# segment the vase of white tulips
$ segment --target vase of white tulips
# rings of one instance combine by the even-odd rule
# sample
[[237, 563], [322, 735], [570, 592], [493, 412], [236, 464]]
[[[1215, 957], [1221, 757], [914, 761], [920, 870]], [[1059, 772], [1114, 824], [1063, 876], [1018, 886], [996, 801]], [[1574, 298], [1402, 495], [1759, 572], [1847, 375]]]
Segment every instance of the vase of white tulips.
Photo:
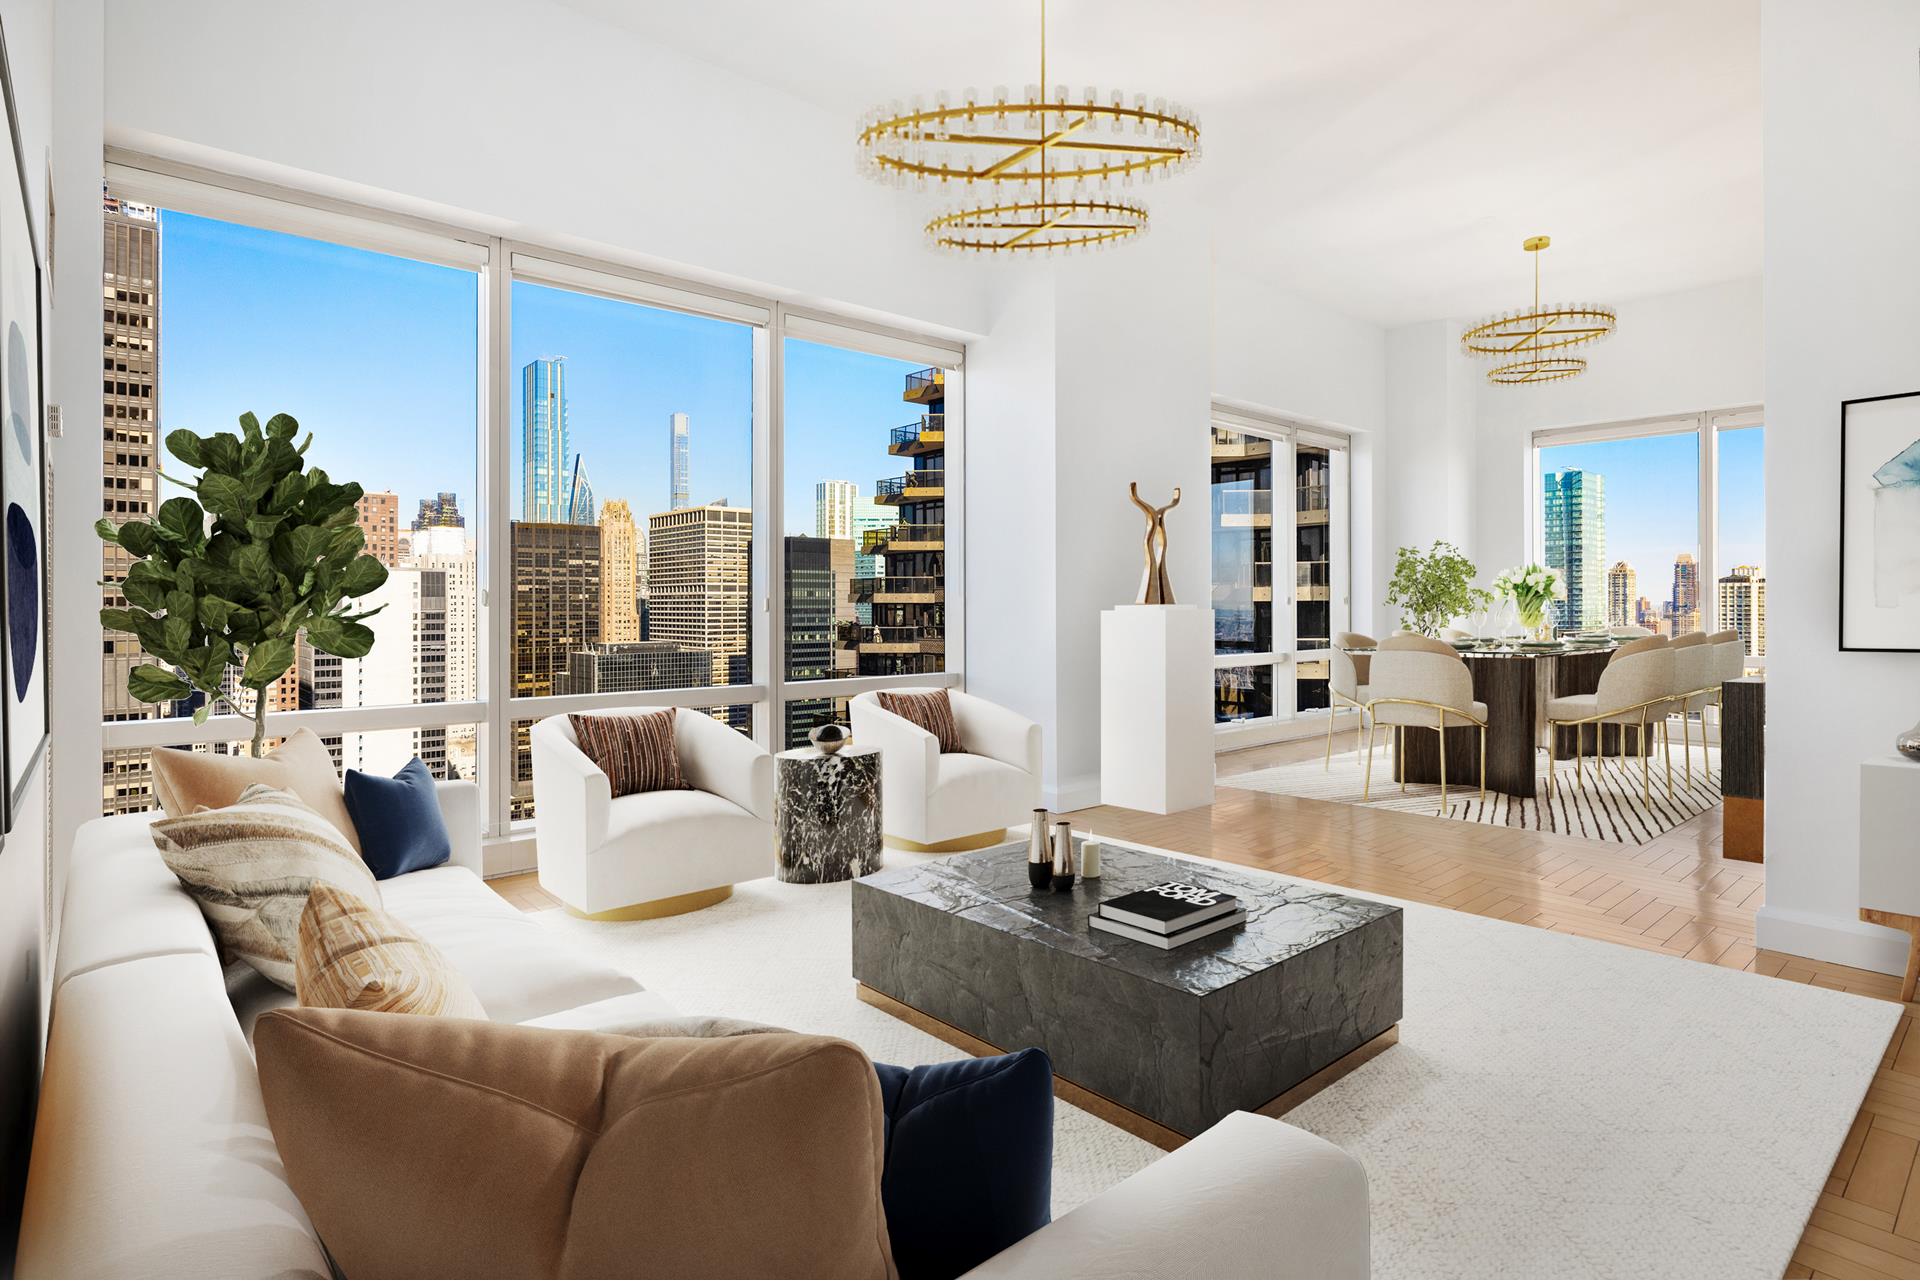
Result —
[[1549, 639], [1550, 626], [1546, 618], [1548, 603], [1556, 599], [1564, 599], [1561, 581], [1555, 571], [1536, 563], [1506, 571], [1495, 581], [1495, 594], [1512, 600], [1521, 623], [1540, 640]]

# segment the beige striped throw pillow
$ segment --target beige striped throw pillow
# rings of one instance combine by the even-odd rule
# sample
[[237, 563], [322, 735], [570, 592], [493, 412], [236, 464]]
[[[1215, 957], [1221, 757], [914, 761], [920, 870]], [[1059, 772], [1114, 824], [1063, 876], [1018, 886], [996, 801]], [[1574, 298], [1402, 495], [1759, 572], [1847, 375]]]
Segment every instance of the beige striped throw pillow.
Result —
[[961, 743], [948, 692], [944, 689], [926, 693], [878, 692], [877, 698], [883, 710], [902, 717], [935, 736], [941, 753], [958, 753], [967, 750]]
[[164, 861], [198, 903], [222, 946], [283, 988], [295, 989], [294, 955], [300, 918], [314, 883], [325, 882], [375, 903], [381, 901], [377, 883], [367, 865], [347, 844], [340, 831], [292, 793], [258, 783], [245, 788], [235, 804], [153, 822], [150, 831]]
[[297, 995], [302, 1006], [482, 1019], [487, 1015], [468, 984], [439, 951], [382, 910], [321, 881], [314, 885], [300, 919], [296, 952]]
[[657, 712], [633, 714], [571, 714], [569, 718], [580, 750], [608, 777], [613, 797], [662, 790], [683, 790], [689, 787], [680, 769], [674, 728], [677, 709], [668, 708]]

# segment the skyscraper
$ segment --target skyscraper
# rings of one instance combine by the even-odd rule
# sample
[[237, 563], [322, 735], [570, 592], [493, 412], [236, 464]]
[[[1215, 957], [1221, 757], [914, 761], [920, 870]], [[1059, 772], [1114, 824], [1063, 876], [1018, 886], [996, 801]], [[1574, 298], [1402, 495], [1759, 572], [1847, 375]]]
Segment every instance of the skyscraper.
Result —
[[442, 490], [434, 499], [420, 499], [418, 513], [411, 527], [415, 530], [441, 527], [464, 528], [464, 517], [458, 508], [457, 493]]
[[570, 653], [566, 672], [556, 677], [555, 692], [562, 694], [587, 694], [704, 687], [711, 683], [712, 655], [668, 642], [652, 641], [595, 645]]
[[[369, 653], [359, 658], [338, 658], [301, 645], [294, 675], [300, 708], [366, 707], [447, 702], [451, 691], [448, 681], [448, 573], [406, 565], [391, 569], [385, 583], [364, 599], [363, 607], [379, 611], [364, 621], [376, 637]], [[418, 755], [436, 779], [454, 777], [448, 757], [448, 728], [437, 726], [349, 732], [324, 738], [337, 768], [392, 772], [392, 761]]]
[[569, 437], [565, 391], [565, 357], [533, 360], [523, 368], [523, 521], [560, 524], [568, 521], [568, 466], [573, 458]]
[[632, 644], [641, 641], [640, 620], [637, 605], [637, 533], [628, 501], [613, 498], [602, 506], [599, 516], [601, 559], [599, 640], [604, 645]]
[[477, 554], [463, 527], [441, 524], [414, 529], [409, 554], [402, 563], [424, 571], [435, 571], [444, 575], [446, 650], [446, 701], [465, 702], [477, 699]]
[[[512, 522], [511, 531], [513, 634], [513, 695], [522, 697], [556, 693], [556, 683], [568, 670], [570, 653], [592, 646], [600, 631], [601, 548], [599, 527], [558, 522]], [[515, 768], [510, 811], [515, 818], [532, 814], [532, 770], [527, 723], [515, 724]]]
[[1739, 632], [1747, 656], [1757, 657], [1766, 655], [1766, 579], [1760, 567], [1751, 565], [1735, 566], [1730, 573], [1717, 581], [1719, 626]]
[[672, 491], [669, 510], [680, 510], [690, 506], [690, 431], [688, 414], [674, 412], [670, 417]]
[[400, 563], [401, 542], [398, 518], [399, 496], [390, 490], [364, 493], [356, 505], [358, 524], [365, 539], [363, 551], [391, 570]]
[[[787, 679], [797, 681], [827, 679], [836, 675], [834, 650], [835, 630], [834, 607], [835, 585], [831, 553], [834, 545], [850, 546], [845, 540], [789, 535], [784, 540], [786, 577], [784, 673]], [[793, 700], [787, 704], [786, 747], [803, 746], [811, 729], [835, 719], [835, 699], [829, 698]]]
[[1604, 476], [1573, 468], [1547, 473], [1543, 479], [1545, 551], [1546, 565], [1558, 573], [1565, 588], [1565, 599], [1552, 604], [1555, 630], [1565, 632], [1600, 628], [1606, 621], [1605, 517]]
[[582, 455], [575, 454], [571, 468], [568, 486], [568, 523], [579, 525], [595, 525], [597, 508], [593, 488], [585, 468]]
[[1608, 572], [1607, 579], [1608, 600], [1607, 621], [1610, 626], [1618, 627], [1634, 624], [1634, 605], [1637, 598], [1637, 575], [1633, 568], [1622, 560], [1616, 563]]
[[891, 430], [888, 453], [911, 462], [906, 472], [879, 482], [874, 501], [897, 522], [861, 535], [860, 552], [884, 559], [884, 567], [853, 581], [853, 600], [871, 610], [859, 644], [859, 675], [887, 675], [941, 671], [944, 664], [944, 370], [929, 367], [906, 375], [903, 399], [922, 408], [919, 420]]
[[[102, 516], [116, 525], [153, 517], [159, 485], [156, 428], [159, 406], [159, 291], [161, 260], [160, 223], [156, 209], [108, 198], [104, 202], [104, 257], [103, 278], [104, 356]], [[129, 671], [149, 658], [131, 633], [108, 631], [103, 634], [102, 698], [103, 718], [109, 721], [153, 719], [163, 714], [164, 708], [135, 701], [126, 691]], [[102, 763], [103, 815], [146, 811], [153, 805], [150, 754], [143, 750], [106, 751]], [[116, 585], [126, 577], [132, 558], [119, 546], [102, 544], [101, 605], [107, 607], [127, 606]]]
[[712, 656], [712, 685], [729, 683], [729, 659], [749, 653], [749, 590], [752, 517], [750, 509], [708, 504], [650, 515], [648, 540], [649, 638], [707, 652]]
[[[860, 493], [855, 482], [842, 480], [820, 480], [815, 485], [815, 538], [852, 540], [855, 550], [854, 577], [877, 578], [886, 573], [882, 557], [860, 550], [867, 542], [880, 542], [879, 532], [894, 524], [893, 512]], [[863, 626], [872, 624], [872, 604], [861, 603], [854, 607], [854, 616]], [[876, 534], [872, 540], [864, 537], [870, 532]]]
[[1672, 593], [1669, 605], [1670, 634], [1676, 636], [1700, 629], [1699, 596], [1699, 568], [1692, 553], [1682, 552], [1677, 555], [1673, 568]]
[[853, 503], [860, 494], [855, 482], [844, 480], [819, 480], [815, 486], [815, 525], [814, 536], [818, 538], [851, 538], [853, 534], [852, 517]]

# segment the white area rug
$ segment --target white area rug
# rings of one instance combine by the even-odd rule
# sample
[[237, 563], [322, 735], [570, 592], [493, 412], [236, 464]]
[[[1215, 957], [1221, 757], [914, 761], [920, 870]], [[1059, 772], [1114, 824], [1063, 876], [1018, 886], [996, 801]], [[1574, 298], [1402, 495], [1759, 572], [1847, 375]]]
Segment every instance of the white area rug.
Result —
[[1218, 786], [1331, 801], [1491, 825], [1535, 830], [1625, 844], [1643, 844], [1721, 802], [1718, 748], [1709, 749], [1711, 776], [1702, 768], [1700, 748], [1694, 748], [1691, 781], [1685, 776], [1676, 736], [1671, 794], [1667, 791], [1665, 760], [1657, 751], [1651, 762], [1651, 799], [1643, 800], [1642, 764], [1638, 758], [1585, 759], [1577, 776], [1573, 761], [1555, 762], [1553, 791], [1547, 789], [1544, 754], [1540, 754], [1539, 794], [1533, 798], [1515, 797], [1489, 790], [1483, 802], [1476, 787], [1449, 784], [1446, 809], [1441, 808], [1438, 784], [1409, 784], [1404, 793], [1393, 779], [1391, 753], [1376, 747], [1370, 800], [1365, 802], [1365, 753], [1335, 753], [1329, 767], [1319, 758], [1218, 778]]
[[[1371, 1180], [1374, 1272], [1379, 1277], [1780, 1277], [1899, 1017], [1897, 1005], [1417, 904], [1406, 904], [1405, 1007], [1400, 1044], [1295, 1110], [1287, 1119], [1352, 1151]], [[878, 1060], [909, 1064], [955, 1058], [954, 1049], [858, 1001], [850, 974], [849, 885], [799, 886], [764, 880], [740, 886], [728, 903], [680, 918], [620, 924], [585, 922], [554, 910], [536, 918], [592, 954], [631, 973], [685, 1011], [733, 1015], [854, 1040]], [[1055, 1214], [1061, 1214], [1155, 1159], [1159, 1150], [1064, 1103], [1057, 1108]]]

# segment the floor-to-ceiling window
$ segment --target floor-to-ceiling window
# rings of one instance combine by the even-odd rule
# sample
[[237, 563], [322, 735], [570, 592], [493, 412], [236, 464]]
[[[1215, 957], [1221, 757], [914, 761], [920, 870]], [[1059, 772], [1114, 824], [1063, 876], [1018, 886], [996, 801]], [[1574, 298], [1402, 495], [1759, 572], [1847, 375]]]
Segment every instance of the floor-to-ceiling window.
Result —
[[[957, 682], [957, 494], [946, 478], [960, 448], [962, 348], [494, 238], [483, 233], [309, 201], [294, 194], [114, 166], [105, 207], [102, 515], [115, 522], [152, 518], [187, 465], [162, 456], [169, 429], [228, 430], [239, 412], [292, 413], [314, 435], [311, 462], [365, 489], [358, 516], [365, 549], [389, 568], [367, 657], [340, 660], [300, 643], [296, 663], [266, 694], [271, 739], [307, 726], [327, 741], [339, 766], [391, 772], [417, 754], [440, 776], [478, 779], [491, 835], [535, 818], [527, 732], [542, 716], [632, 704], [696, 707], [774, 749], [798, 742], [863, 688]], [[121, 813], [154, 805], [148, 755], [157, 745], [241, 751], [250, 727], [223, 704], [200, 726], [189, 703], [149, 706], [127, 696], [127, 671], [148, 659], [132, 634], [103, 632], [103, 810]], [[121, 606], [127, 554], [104, 548], [102, 604]]]
[[1211, 425], [1209, 538], [1212, 563], [1211, 607], [1215, 615], [1214, 703], [1217, 726], [1260, 726], [1328, 707], [1328, 651], [1333, 634], [1345, 629], [1347, 617], [1346, 441], [1333, 435], [1221, 411]]
[[1555, 630], [1561, 634], [1637, 625], [1670, 637], [1697, 630], [1740, 629], [1756, 658], [1764, 649], [1763, 484], [1761, 466], [1763, 432], [1758, 411], [1737, 411], [1538, 432], [1532, 438], [1531, 554], [1560, 574], [1565, 596], [1551, 607]]

